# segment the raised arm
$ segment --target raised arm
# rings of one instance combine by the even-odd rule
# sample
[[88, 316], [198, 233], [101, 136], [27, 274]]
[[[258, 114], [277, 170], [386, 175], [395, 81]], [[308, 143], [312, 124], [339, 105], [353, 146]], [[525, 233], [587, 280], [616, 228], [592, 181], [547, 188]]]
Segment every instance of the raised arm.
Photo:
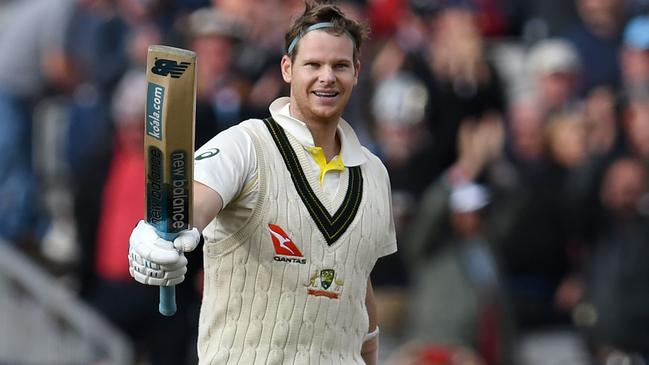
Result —
[[200, 240], [200, 232], [213, 220], [223, 207], [223, 201], [220, 195], [214, 190], [201, 183], [194, 182], [193, 202], [194, 206], [193, 227], [188, 230], [182, 231], [173, 242], [165, 241], [158, 236], [154, 229], [144, 221], [140, 221], [133, 231], [130, 239], [129, 254], [129, 270], [132, 277], [138, 282], [149, 285], [172, 286], [181, 283], [185, 277], [187, 260], [182, 253], [192, 251], [197, 247]]

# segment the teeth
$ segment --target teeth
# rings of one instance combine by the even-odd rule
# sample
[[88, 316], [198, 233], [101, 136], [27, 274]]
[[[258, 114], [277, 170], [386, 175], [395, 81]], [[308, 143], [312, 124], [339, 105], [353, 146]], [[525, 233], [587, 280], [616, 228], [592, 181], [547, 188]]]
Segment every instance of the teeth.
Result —
[[315, 95], [323, 97], [333, 97], [337, 95], [339, 93], [335, 92], [314, 92]]

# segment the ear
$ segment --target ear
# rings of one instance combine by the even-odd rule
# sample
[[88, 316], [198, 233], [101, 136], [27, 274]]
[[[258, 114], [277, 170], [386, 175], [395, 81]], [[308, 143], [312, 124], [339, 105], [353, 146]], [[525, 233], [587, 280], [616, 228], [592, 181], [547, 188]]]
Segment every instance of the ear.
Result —
[[361, 64], [359, 60], [355, 60], [357, 61], [354, 64], [354, 68], [355, 72], [354, 77], [354, 86], [357, 84], [359, 75], [360, 74]]
[[290, 83], [292, 79], [292, 62], [289, 56], [285, 55], [284, 55], [281, 60], [281, 70], [283, 79], [286, 83]]

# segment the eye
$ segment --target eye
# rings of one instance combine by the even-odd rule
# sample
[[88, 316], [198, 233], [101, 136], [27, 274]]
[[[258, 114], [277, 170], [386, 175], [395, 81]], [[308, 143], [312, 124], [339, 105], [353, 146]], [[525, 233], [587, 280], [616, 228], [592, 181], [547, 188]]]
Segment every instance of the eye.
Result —
[[335, 69], [344, 70], [348, 68], [349, 68], [349, 64], [345, 63], [337, 63], [339, 64], [335, 64], [334, 67]]
[[305, 67], [313, 69], [317, 69], [319, 66], [319, 64], [315, 62], [306, 62], [305, 65]]

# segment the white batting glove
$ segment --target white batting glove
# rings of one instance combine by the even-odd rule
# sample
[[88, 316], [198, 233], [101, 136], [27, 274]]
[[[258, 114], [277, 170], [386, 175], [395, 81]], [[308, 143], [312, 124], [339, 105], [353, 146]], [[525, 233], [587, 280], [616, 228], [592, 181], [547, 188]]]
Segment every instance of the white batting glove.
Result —
[[200, 234], [196, 228], [182, 231], [172, 242], [159, 237], [154, 228], [142, 219], [133, 230], [130, 239], [128, 259], [130, 275], [138, 282], [149, 285], [164, 286], [175, 286], [184, 280], [188, 262], [183, 253], [195, 250], [200, 240]]

